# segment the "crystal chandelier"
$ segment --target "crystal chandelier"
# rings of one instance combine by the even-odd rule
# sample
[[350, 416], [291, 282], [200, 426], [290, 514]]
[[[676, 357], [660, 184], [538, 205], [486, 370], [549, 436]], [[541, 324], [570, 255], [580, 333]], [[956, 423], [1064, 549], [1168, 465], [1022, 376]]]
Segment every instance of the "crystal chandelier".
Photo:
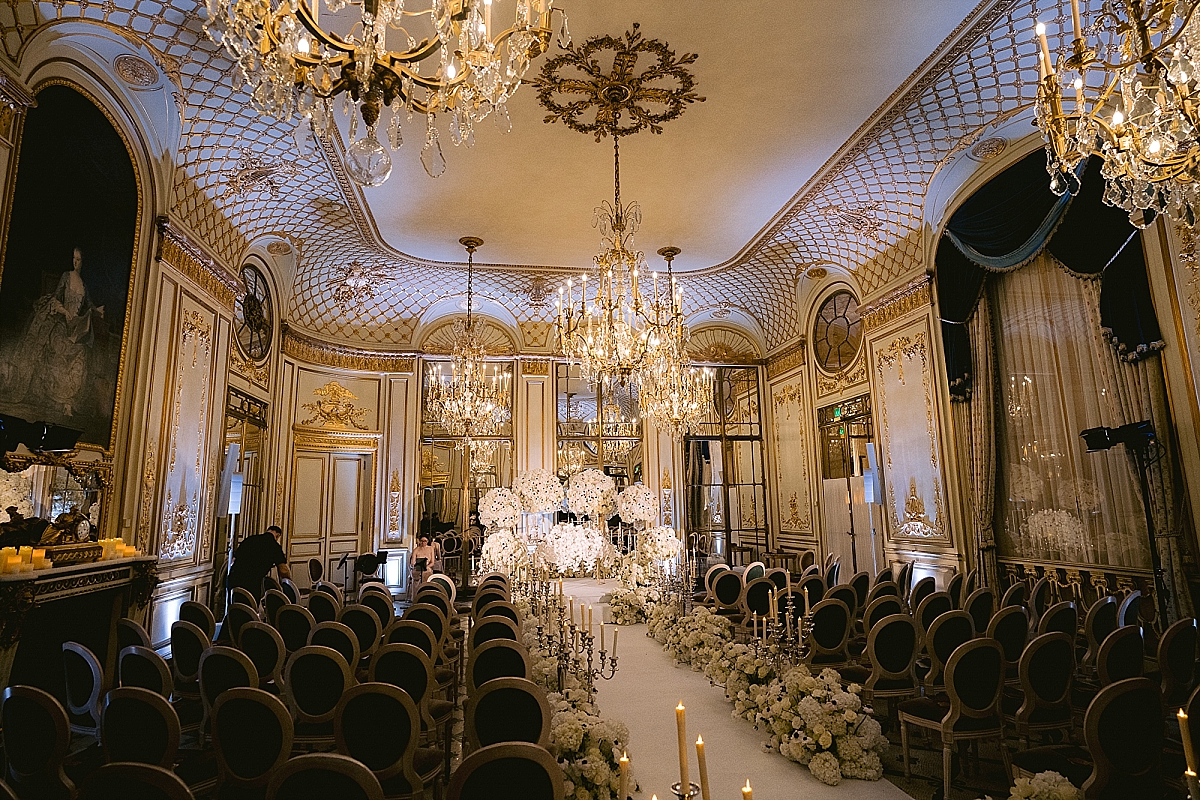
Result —
[[[552, 14], [559, 14], [558, 43], [564, 47], [570, 44], [566, 13], [552, 7], [553, 0], [516, 0], [511, 28], [492, 18], [494, 0], [433, 0], [430, 9], [407, 8], [404, 0], [323, 0], [295, 0], [207, 0], [206, 33], [232, 55], [250, 89], [252, 107], [281, 121], [301, 116], [296, 142], [305, 150], [311, 147], [310, 133], [322, 138], [333, 131], [333, 98], [344, 95], [343, 109], [348, 119], [350, 144], [345, 155], [345, 168], [352, 179], [365, 186], [380, 186], [391, 175], [391, 156], [375, 134], [385, 106], [391, 110], [386, 139], [393, 151], [402, 145], [401, 121], [411, 122], [415, 114], [426, 118], [421, 160], [428, 174], [437, 178], [446, 168], [435, 117], [446, 114], [452, 144], [474, 144], [474, 126], [491, 114], [502, 132], [511, 128], [506, 103], [519, 86], [531, 60], [547, 50], [552, 34]], [[357, 138], [360, 117], [367, 131]], [[425, 61], [432, 67], [422, 74]]]
[[[687, 104], [705, 100], [694, 92], [694, 76], [685, 68], [696, 60], [694, 53], [678, 57], [660, 40], [644, 38], [637, 24], [624, 37], [598, 36], [545, 62], [538, 81], [540, 102], [549, 112], [546, 122], [561, 121], [571, 129], [601, 139], [612, 135], [614, 146], [614, 198], [595, 209], [593, 225], [602, 231], [601, 251], [594, 259], [593, 275], [583, 274], [578, 284], [572, 279], [559, 289], [555, 337], [557, 350], [592, 385], [606, 389], [638, 383], [651, 363], [659, 364], [671, 354], [657, 352], [669, 331], [682, 325], [682, 290], [675, 284], [660, 286], [657, 272], [645, 280], [646, 264], [633, 239], [642, 219], [638, 203], [622, 204], [620, 189], [619, 138], [647, 129], [660, 134], [662, 123], [680, 117]], [[639, 58], [652, 61], [639, 72]]]
[[474, 438], [498, 435], [511, 416], [509, 383], [511, 374], [497, 365], [487, 374], [484, 349], [478, 338], [472, 311], [473, 289], [473, 254], [483, 241], [476, 237], [463, 237], [460, 241], [468, 251], [467, 318], [455, 323], [450, 373], [444, 375], [441, 364], [430, 364], [427, 370], [426, 402], [432, 418], [452, 436], [461, 437], [459, 448], [464, 442], [471, 443]]
[[[1047, 168], [1051, 176], [1051, 188], [1057, 195], [1079, 192], [1081, 164], [1095, 152], [1103, 156], [1102, 174], [1106, 181], [1105, 202], [1128, 211], [1132, 223], [1144, 228], [1159, 212], [1193, 226], [1200, 197], [1200, 80], [1200, 24], [1193, 19], [1198, 4], [1193, 0], [1107, 0], [1095, 23], [1084, 29], [1077, 0], [1071, 0], [1074, 36], [1067, 55], [1052, 59], [1043, 22], [1037, 23], [1040, 79], [1036, 105], [1036, 119], [1047, 140]], [[1096, 37], [1093, 49], [1086, 36]], [[1063, 95], [1070, 88], [1070, 100]]]
[[[711, 370], [690, 365], [687, 351], [690, 333], [672, 292], [668, 326], [662, 333], [662, 339], [643, 375], [639, 390], [639, 398], [644, 416], [651, 418], [659, 429], [677, 440], [693, 432], [704, 417], [711, 402], [713, 374]], [[676, 285], [671, 262], [681, 251], [675, 247], [664, 247], [657, 252], [668, 261], [668, 286]]]

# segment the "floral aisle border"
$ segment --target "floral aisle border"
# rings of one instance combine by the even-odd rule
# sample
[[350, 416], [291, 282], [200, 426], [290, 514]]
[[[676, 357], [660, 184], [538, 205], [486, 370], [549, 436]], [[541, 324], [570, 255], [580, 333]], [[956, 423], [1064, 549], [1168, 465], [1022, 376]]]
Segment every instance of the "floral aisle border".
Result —
[[705, 673], [715, 685], [721, 685], [734, 706], [733, 713], [768, 731], [770, 748], [793, 761], [804, 764], [817, 779], [829, 785], [837, 785], [843, 776], [875, 781], [883, 777], [882, 756], [888, 743], [870, 707], [863, 706], [859, 684], [842, 687], [839, 673], [829, 667], [816, 676], [804, 665], [786, 667], [780, 675], [774, 650], [735, 642], [730, 621], [701, 606], [684, 616], [674, 603], [658, 603], [648, 606], [648, 634], [664, 645], [676, 662]]
[[[621, 754], [628, 748], [629, 734], [625, 723], [603, 716], [578, 677], [568, 672], [564, 691], [558, 692], [558, 661], [539, 646], [536, 620], [526, 599], [517, 597], [514, 602], [523, 619], [521, 637], [529, 655], [530, 678], [545, 690], [552, 712], [550, 738], [550, 751], [562, 766], [566, 778], [565, 797], [571, 800], [616, 800], [619, 791]], [[636, 782], [630, 775], [628, 789], [635, 791]]]

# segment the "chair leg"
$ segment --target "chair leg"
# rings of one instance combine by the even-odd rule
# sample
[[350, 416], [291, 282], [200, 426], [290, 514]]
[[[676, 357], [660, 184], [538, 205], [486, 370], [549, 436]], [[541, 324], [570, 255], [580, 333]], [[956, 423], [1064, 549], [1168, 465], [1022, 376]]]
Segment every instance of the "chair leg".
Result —
[[911, 778], [911, 771], [909, 757], [908, 728], [902, 718], [899, 722], [902, 744], [902, 756], [905, 778]]
[[944, 792], [943, 797], [948, 799], [950, 794], [953, 744], [948, 741], [943, 743], [943, 764]]
[[1013, 782], [1013, 771], [1006, 741], [1002, 729], [999, 739], [1002, 758], [1005, 767], [1007, 779], [1010, 784]]

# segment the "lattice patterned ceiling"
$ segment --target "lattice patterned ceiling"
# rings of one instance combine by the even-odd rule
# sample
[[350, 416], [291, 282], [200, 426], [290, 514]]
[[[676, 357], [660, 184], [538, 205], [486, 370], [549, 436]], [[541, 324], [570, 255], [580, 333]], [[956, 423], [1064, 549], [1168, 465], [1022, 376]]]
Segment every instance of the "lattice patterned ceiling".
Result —
[[[201, 6], [194, 0], [103, 0], [99, 2], [0, 0], [0, 35], [6, 55], [15, 61], [23, 41], [48, 21], [83, 17], [124, 30], [164, 55], [160, 62], [180, 87], [186, 110], [171, 211], [219, 257], [234, 264], [250, 242], [268, 234], [285, 237], [297, 247], [299, 262], [287, 315], [291, 324], [329, 338], [375, 345], [410, 346], [421, 311], [439, 299], [461, 293], [465, 268], [401, 258], [379, 238], [359, 193], [342, 176], [337, 156], [341, 142], [326, 143], [325, 152], [307, 159], [295, 157], [291, 126], [272, 123], [252, 111], [231, 61], [201, 33]], [[828, 263], [850, 269], [868, 294], [922, 268], [919, 231], [926, 188], [940, 162], [975, 138], [982, 128], [1029, 105], [1035, 93], [1036, 63], [1031, 31], [1033, 18], [1067, 24], [1060, 0], [988, 0], [949, 39], [952, 46], [927, 64], [786, 205], [772, 225], [730, 261], [686, 275], [690, 311], [731, 306], [746, 310], [761, 324], [769, 350], [785, 344], [800, 333], [793, 292], [798, 271], [813, 263]], [[509, 309], [520, 320], [548, 322], [554, 305], [530, 303], [564, 276], [561, 270], [485, 267], [477, 272], [477, 292]], [[370, 299], [347, 310], [334, 302], [333, 268], [353, 260], [383, 268], [389, 276]], [[287, 174], [267, 185], [236, 190], [242, 158], [283, 166]], [[893, 14], [905, 14], [904, 2], [892, 4]], [[820, 23], [797, 16], [797, 25]], [[1102, 0], [1087, 0], [1094, 13]]]

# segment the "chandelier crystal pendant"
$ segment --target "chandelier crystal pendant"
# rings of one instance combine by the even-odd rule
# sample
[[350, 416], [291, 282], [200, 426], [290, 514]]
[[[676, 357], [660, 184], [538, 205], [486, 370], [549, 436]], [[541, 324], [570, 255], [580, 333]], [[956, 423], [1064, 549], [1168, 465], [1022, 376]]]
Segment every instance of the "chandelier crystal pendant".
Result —
[[1093, 153], [1103, 156], [1102, 174], [1106, 182], [1105, 203], [1128, 211], [1132, 223], [1143, 228], [1159, 213], [1193, 227], [1200, 202], [1200, 29], [1194, 0], [1108, 0], [1092, 26], [1083, 27], [1078, 0], [1070, 0], [1074, 35], [1067, 55], [1052, 58], [1044, 23], [1037, 22], [1039, 79], [1035, 118], [1047, 141], [1047, 169], [1051, 176], [1051, 188], [1057, 195], [1079, 192], [1081, 167]]
[[465, 322], [460, 319], [454, 324], [454, 341], [449, 374], [444, 373], [441, 364], [431, 364], [427, 369], [426, 403], [433, 420], [452, 436], [461, 437], [457, 447], [470, 446], [475, 438], [499, 435], [511, 418], [509, 372], [495, 364], [489, 376], [485, 359], [486, 354], [477, 334], [472, 310], [473, 292], [473, 254], [483, 241], [476, 237], [463, 237], [460, 241], [468, 251], [467, 315]]
[[[682, 314], [681, 299], [677, 306], [675, 292], [671, 292], [671, 307], [667, 315], [668, 324], [661, 335], [661, 340], [643, 372], [639, 397], [644, 416], [652, 420], [660, 430], [677, 439], [694, 432], [705, 416], [711, 403], [713, 387], [713, 374], [710, 369], [698, 367], [690, 363], [688, 351], [690, 332]], [[682, 251], [675, 247], [664, 247], [657, 252], [667, 260], [668, 285], [674, 287], [676, 283], [672, 268], [672, 260]]]
[[[333, 99], [343, 94], [351, 141], [344, 157], [348, 176], [364, 186], [378, 186], [388, 179], [392, 166], [388, 149], [376, 136], [383, 108], [391, 109], [385, 140], [393, 151], [402, 145], [401, 121], [411, 122], [416, 114], [425, 118], [421, 163], [433, 178], [446, 170], [436, 120], [438, 113], [448, 116], [451, 143], [473, 145], [475, 125], [491, 115], [503, 133], [511, 128], [506, 103], [520, 85], [532, 59], [546, 51], [554, 35], [552, 15], [559, 14], [558, 44], [566, 48], [570, 43], [566, 14], [549, 0], [516, 0], [512, 26], [503, 28], [499, 18], [493, 23], [493, 6], [501, 0], [432, 0], [431, 8], [408, 9], [404, 0], [275, 0], [207, 0], [207, 18], [203, 26], [210, 39], [224, 46], [238, 64], [256, 110], [283, 121], [298, 115], [297, 142], [302, 149], [312, 148], [310, 136], [325, 137], [334, 132]], [[359, 118], [367, 127], [358, 139]]]

